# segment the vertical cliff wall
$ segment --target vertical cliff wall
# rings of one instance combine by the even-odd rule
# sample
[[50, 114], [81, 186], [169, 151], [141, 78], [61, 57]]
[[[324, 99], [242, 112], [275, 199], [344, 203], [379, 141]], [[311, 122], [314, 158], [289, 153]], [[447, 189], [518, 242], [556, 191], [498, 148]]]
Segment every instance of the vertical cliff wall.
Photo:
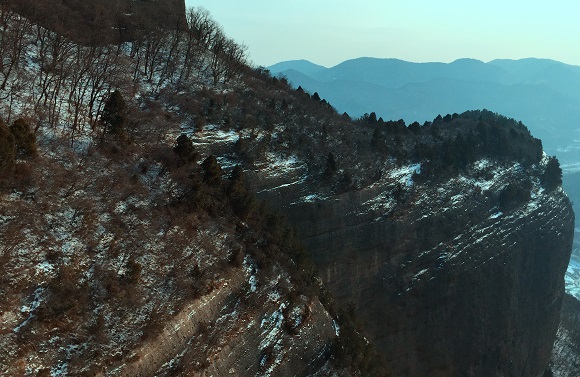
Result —
[[561, 316], [561, 320], [553, 350], [552, 357], [550, 364], [550, 371], [554, 377], [567, 377], [580, 375], [580, 302], [574, 297], [568, 294], [564, 294]]
[[395, 376], [541, 376], [548, 363], [558, 324], [564, 286], [563, 278], [569, 259], [573, 235], [574, 215], [569, 201], [561, 189], [547, 191], [534, 181], [530, 199], [501, 209], [493, 202], [510, 181], [522, 186], [527, 174], [518, 162], [509, 166], [481, 161], [474, 165], [471, 176], [460, 176], [436, 183], [424, 184], [414, 182], [412, 173], [420, 170], [418, 165], [396, 169], [376, 184], [358, 191], [329, 196], [312, 194], [305, 200], [284, 197], [296, 195], [296, 187], [277, 186], [274, 190], [265, 189], [263, 195], [278, 203], [293, 203], [282, 205], [291, 220], [297, 225], [310, 250], [325, 284], [342, 305], [353, 305], [365, 326], [366, 333], [375, 343]]
[[[342, 308], [353, 308], [366, 336], [376, 347], [393, 376], [541, 376], [548, 364], [559, 321], [565, 274], [572, 247], [574, 216], [570, 201], [559, 186], [557, 161], [542, 155], [541, 144], [519, 123], [484, 111], [451, 116], [446, 120], [413, 129], [390, 123], [369, 129], [360, 120], [357, 125], [327, 122], [313, 126], [304, 119], [274, 127], [270, 134], [245, 129], [219, 145], [209, 146], [225, 164], [247, 163], [249, 179], [259, 196], [284, 212], [307, 245], [325, 285]], [[204, 130], [204, 138], [211, 138], [216, 129]]]

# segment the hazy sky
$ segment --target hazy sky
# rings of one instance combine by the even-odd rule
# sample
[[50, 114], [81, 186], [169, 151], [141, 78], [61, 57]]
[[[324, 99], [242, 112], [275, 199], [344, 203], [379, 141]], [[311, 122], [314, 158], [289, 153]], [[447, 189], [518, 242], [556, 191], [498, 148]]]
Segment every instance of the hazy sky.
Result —
[[580, 66], [580, 2], [576, 0], [557, 0], [545, 1], [501, 0], [476, 1], [464, 0], [289, 0], [186, 0], [187, 6], [201, 6], [209, 10], [215, 20], [222, 25], [226, 33], [237, 41], [247, 45], [251, 61], [256, 65], [267, 66], [283, 60], [304, 59], [329, 67], [348, 59], [364, 56], [401, 59], [418, 62], [431, 61], [447, 62], [466, 57], [487, 61], [497, 58], [522, 58], [526, 57], [549, 58]]

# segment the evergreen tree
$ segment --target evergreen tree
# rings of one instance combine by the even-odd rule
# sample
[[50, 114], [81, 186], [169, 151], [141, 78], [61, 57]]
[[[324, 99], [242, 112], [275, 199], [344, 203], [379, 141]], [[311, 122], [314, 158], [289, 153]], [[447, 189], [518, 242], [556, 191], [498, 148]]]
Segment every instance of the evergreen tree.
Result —
[[118, 89], [111, 93], [109, 98], [105, 103], [101, 119], [105, 127], [105, 133], [108, 134], [113, 135], [119, 138], [124, 136], [126, 126], [128, 122], [127, 115], [127, 106], [125, 101]]
[[184, 164], [191, 163], [196, 161], [198, 156], [197, 152], [195, 150], [191, 141], [185, 134], [181, 134], [177, 139], [177, 143], [173, 149], [174, 153], [179, 157], [180, 164]]
[[421, 132], [421, 127], [419, 123], [417, 122], [412, 122], [408, 127], [409, 130], [414, 133], [417, 134]]
[[382, 132], [379, 126], [375, 126], [373, 132], [371, 140], [371, 146], [374, 151], [380, 152], [384, 150], [386, 150], [386, 141]]
[[240, 165], [236, 165], [230, 174], [227, 192], [231, 203], [237, 215], [244, 218], [252, 211], [255, 203], [253, 195], [246, 189], [243, 170]]
[[0, 120], [0, 171], [4, 171], [14, 165], [16, 157], [16, 145], [14, 137], [10, 130], [2, 120]]
[[31, 158], [37, 156], [38, 152], [37, 151], [36, 139], [30, 128], [30, 124], [25, 120], [19, 117], [13, 124], [10, 128], [10, 130], [14, 138], [16, 146], [16, 157], [21, 158]]
[[329, 180], [330, 180], [336, 171], [337, 169], [337, 164], [333, 153], [331, 152], [330, 152], [327, 157], [325, 169], [323, 174], [323, 178], [328, 181]]
[[558, 187], [562, 184], [562, 171], [560, 167], [558, 159], [553, 156], [549, 158], [547, 163], [546, 168], [541, 178], [541, 184], [546, 190], [551, 191]]
[[221, 183], [221, 178], [223, 173], [221, 168], [217, 161], [216, 157], [214, 155], [210, 155], [203, 161], [202, 166], [204, 173], [204, 182], [211, 186], [219, 186]]

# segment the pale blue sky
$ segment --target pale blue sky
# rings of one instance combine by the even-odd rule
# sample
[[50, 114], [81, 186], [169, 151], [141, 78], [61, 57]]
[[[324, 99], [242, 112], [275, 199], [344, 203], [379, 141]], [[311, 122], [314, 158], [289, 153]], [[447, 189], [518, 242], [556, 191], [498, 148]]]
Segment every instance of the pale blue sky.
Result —
[[459, 58], [474, 58], [487, 61], [497, 58], [518, 58], [531, 57], [555, 59], [571, 64], [580, 65], [580, 2], [576, 0], [527, 1], [519, 0], [490, 0], [486, 1], [454, 0], [357, 0], [186, 0], [187, 6], [201, 6], [209, 10], [216, 21], [222, 25], [226, 33], [239, 42], [247, 45], [251, 61], [256, 65], [267, 66], [282, 60], [305, 59], [326, 66], [332, 66], [348, 59], [364, 56], [401, 59], [418, 62], [433, 61], [449, 62]]

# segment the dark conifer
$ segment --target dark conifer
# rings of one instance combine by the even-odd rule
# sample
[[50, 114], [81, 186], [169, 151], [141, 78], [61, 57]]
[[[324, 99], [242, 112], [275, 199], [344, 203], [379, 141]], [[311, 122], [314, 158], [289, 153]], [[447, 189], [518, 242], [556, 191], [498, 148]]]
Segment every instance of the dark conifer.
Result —
[[551, 191], [558, 187], [562, 184], [562, 171], [557, 158], [555, 157], [550, 157], [547, 163], [546, 168], [541, 178], [541, 184], [546, 190]]
[[371, 146], [373, 150], [379, 152], [386, 148], [386, 144], [385, 139], [383, 134], [379, 126], [375, 126], [373, 132], [371, 140]]
[[122, 137], [125, 132], [125, 128], [127, 124], [127, 106], [125, 101], [121, 94], [117, 89], [111, 95], [104, 105], [103, 113], [101, 119], [105, 128], [105, 133], [118, 137]]
[[177, 139], [177, 143], [173, 149], [174, 153], [178, 156], [181, 164], [191, 163], [196, 161], [198, 156], [197, 152], [195, 150], [191, 141], [185, 134], [181, 134]]
[[30, 125], [25, 119], [19, 118], [13, 124], [10, 128], [11, 133], [14, 137], [15, 142], [17, 151], [17, 158], [32, 158], [38, 155], [37, 149], [36, 139], [33, 133], [31, 132]]
[[2, 120], [0, 120], [0, 171], [4, 171], [10, 167], [13, 166], [16, 158], [16, 145], [14, 137], [10, 130]]
[[417, 134], [421, 132], [421, 127], [419, 123], [417, 122], [412, 122], [408, 127], [409, 130], [414, 133]]
[[237, 215], [244, 218], [250, 213], [255, 203], [253, 195], [246, 189], [243, 170], [240, 165], [236, 165], [230, 174], [229, 179], [229, 183], [227, 192], [231, 203]]
[[221, 183], [221, 178], [223, 173], [221, 168], [217, 161], [216, 157], [213, 155], [211, 155], [205, 159], [202, 164], [202, 167], [204, 171], [204, 182], [211, 186], [219, 186]]
[[328, 181], [329, 180], [330, 180], [336, 171], [337, 169], [337, 164], [333, 153], [331, 152], [330, 152], [327, 157], [325, 169], [323, 175], [324, 179]]

